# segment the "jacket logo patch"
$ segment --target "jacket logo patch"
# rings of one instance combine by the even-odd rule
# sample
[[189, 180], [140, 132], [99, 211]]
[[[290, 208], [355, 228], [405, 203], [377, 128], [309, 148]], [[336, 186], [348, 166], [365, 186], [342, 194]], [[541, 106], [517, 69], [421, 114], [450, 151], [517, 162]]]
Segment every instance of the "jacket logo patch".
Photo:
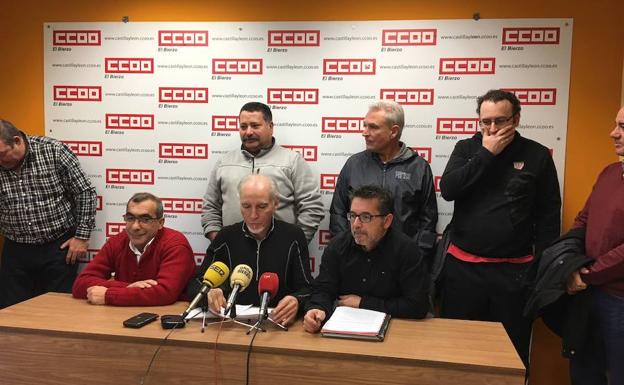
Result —
[[411, 177], [411, 173], [409, 173], [401, 171], [395, 171], [395, 178], [401, 180], [409, 180]]
[[517, 170], [522, 170], [525, 164], [525, 162], [523, 161], [516, 161], [518, 162], [513, 162], [514, 168]]

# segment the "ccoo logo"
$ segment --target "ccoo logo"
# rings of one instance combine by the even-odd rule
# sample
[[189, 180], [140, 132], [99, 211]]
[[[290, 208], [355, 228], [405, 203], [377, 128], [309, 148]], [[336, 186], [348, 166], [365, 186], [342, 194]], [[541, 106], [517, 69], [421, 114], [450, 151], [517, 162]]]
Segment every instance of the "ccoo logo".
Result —
[[101, 46], [101, 30], [55, 30], [53, 33], [53, 45], [58, 46]]
[[101, 90], [101, 86], [73, 86], [60, 85], [56, 86], [53, 86], [53, 100], [58, 101], [83, 101], [87, 102], [102, 101], [101, 97], [102, 95]]
[[190, 214], [202, 214], [202, 206], [203, 202], [202, 199], [180, 198], [161, 198], [163, 205], [164, 211], [169, 213]]
[[239, 127], [238, 116], [213, 115], [212, 118], [212, 131], [238, 131]]
[[208, 95], [209, 91], [208, 88], [184, 87], [159, 87], [159, 102], [164, 103], [208, 103]]
[[105, 58], [105, 73], [126, 73], [130, 74], [149, 73], [154, 73], [154, 58]]
[[268, 47], [295, 47], [318, 46], [320, 45], [320, 30], [268, 30]]
[[360, 117], [322, 117], [322, 132], [333, 133], [361, 133], [364, 129], [364, 119]]
[[434, 98], [434, 89], [380, 89], [380, 98], [383, 100], [393, 100], [402, 105], [432, 105]]
[[106, 227], [105, 231], [106, 237], [109, 237], [114, 236], [124, 231], [127, 225], [123, 222], [119, 223], [110, 222], [106, 222]]
[[110, 114], [106, 113], [105, 116], [105, 124], [107, 129], [145, 129], [149, 130], [154, 129], [154, 114]]
[[422, 46], [437, 45], [437, 29], [386, 29], [382, 31], [382, 46]]
[[76, 156], [102, 156], [102, 141], [63, 141]]
[[158, 31], [158, 36], [159, 46], [178, 46], [182, 47], [195, 46], [208, 46], [208, 31], [191, 31], [169, 30]]
[[319, 90], [318, 88], [314, 89], [294, 88], [269, 88], [267, 91], [267, 100], [269, 104], [318, 104]]
[[248, 75], [263, 74], [263, 59], [212, 59], [212, 70], [213, 74], [239, 74]]
[[159, 158], [180, 159], [208, 159], [208, 145], [206, 144], [163, 143], [159, 143]]
[[375, 75], [376, 71], [376, 59], [323, 59], [323, 75]]
[[106, 184], [135, 184], [154, 185], [154, 170], [140, 169], [106, 169]]
[[436, 133], [439, 134], [466, 134], [470, 135], [474, 134], [478, 132], [478, 118], [437, 118]]
[[432, 148], [430, 147], [411, 147], [412, 150], [429, 163], [431, 163], [432, 155]]
[[488, 58], [440, 58], [439, 67], [440, 65], [439, 73], [443, 75], [446, 74], [471, 75], [478, 75], [495, 74], [495, 65], [496, 59], [492, 57]]
[[530, 45], [559, 44], [560, 38], [560, 27], [514, 27], [512, 28], [503, 28], [502, 39], [502, 45]]
[[504, 89], [504, 90], [515, 94], [518, 99], [522, 105], [556, 105], [556, 100], [557, 90], [554, 88], [515, 88], [511, 89]]

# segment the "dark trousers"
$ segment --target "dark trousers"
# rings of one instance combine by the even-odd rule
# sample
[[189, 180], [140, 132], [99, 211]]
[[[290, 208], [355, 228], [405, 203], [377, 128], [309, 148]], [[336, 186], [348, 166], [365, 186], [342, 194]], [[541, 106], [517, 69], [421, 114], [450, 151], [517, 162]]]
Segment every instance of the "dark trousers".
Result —
[[50, 291], [70, 293], [76, 276], [78, 264], [66, 264], [65, 260], [68, 248], [60, 249], [61, 244], [72, 236], [66, 235], [54, 241], [43, 244], [24, 244], [5, 239], [0, 266], [0, 308], [6, 307]]
[[531, 322], [522, 315], [527, 293], [525, 277], [530, 264], [492, 263], [470, 263], [459, 260], [449, 254], [446, 259], [442, 274], [442, 282], [440, 316], [444, 318], [501, 322], [526, 368], [529, 366], [529, 351], [531, 331]]
[[573, 385], [624, 385], [624, 299], [607, 293], [595, 287], [592, 291], [592, 312], [590, 316], [590, 324], [589, 341], [585, 348], [570, 360], [570, 377]]

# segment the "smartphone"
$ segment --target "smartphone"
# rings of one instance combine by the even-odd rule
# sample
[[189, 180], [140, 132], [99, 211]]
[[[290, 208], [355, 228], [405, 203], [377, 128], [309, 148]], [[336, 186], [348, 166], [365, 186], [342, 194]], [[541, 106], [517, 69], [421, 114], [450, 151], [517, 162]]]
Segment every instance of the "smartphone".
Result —
[[140, 328], [158, 319], [158, 314], [145, 312], [136, 315], [124, 321], [123, 322], [123, 326], [131, 328]]

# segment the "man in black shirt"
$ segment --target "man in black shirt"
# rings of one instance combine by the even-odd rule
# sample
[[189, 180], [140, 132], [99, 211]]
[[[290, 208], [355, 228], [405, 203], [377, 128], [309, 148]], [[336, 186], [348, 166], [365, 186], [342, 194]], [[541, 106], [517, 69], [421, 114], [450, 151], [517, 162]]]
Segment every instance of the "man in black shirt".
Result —
[[335, 300], [337, 305], [381, 311], [400, 318], [425, 318], [428, 308], [428, 290], [426, 265], [419, 251], [418, 243], [397, 229], [391, 227], [393, 220], [393, 199], [388, 191], [378, 186], [366, 185], [354, 191], [351, 202], [350, 211], [346, 214], [350, 224], [350, 231], [344, 231], [332, 239], [323, 254], [319, 275], [313, 283], [313, 293], [305, 308], [304, 329], [312, 333], [317, 332], [323, 323], [333, 312]]
[[533, 263], [548, 244], [559, 236], [561, 199], [556, 170], [549, 149], [536, 142], [522, 137], [516, 130], [520, 120], [520, 103], [514, 94], [501, 90], [491, 90], [478, 99], [479, 123], [482, 131], [471, 138], [457, 142], [440, 181], [441, 194], [444, 199], [455, 202], [450, 231], [450, 242], [442, 276], [442, 290], [441, 317], [448, 318], [502, 322], [524, 363], [528, 368], [529, 346], [531, 323], [521, 315], [525, 300], [527, 276]]

